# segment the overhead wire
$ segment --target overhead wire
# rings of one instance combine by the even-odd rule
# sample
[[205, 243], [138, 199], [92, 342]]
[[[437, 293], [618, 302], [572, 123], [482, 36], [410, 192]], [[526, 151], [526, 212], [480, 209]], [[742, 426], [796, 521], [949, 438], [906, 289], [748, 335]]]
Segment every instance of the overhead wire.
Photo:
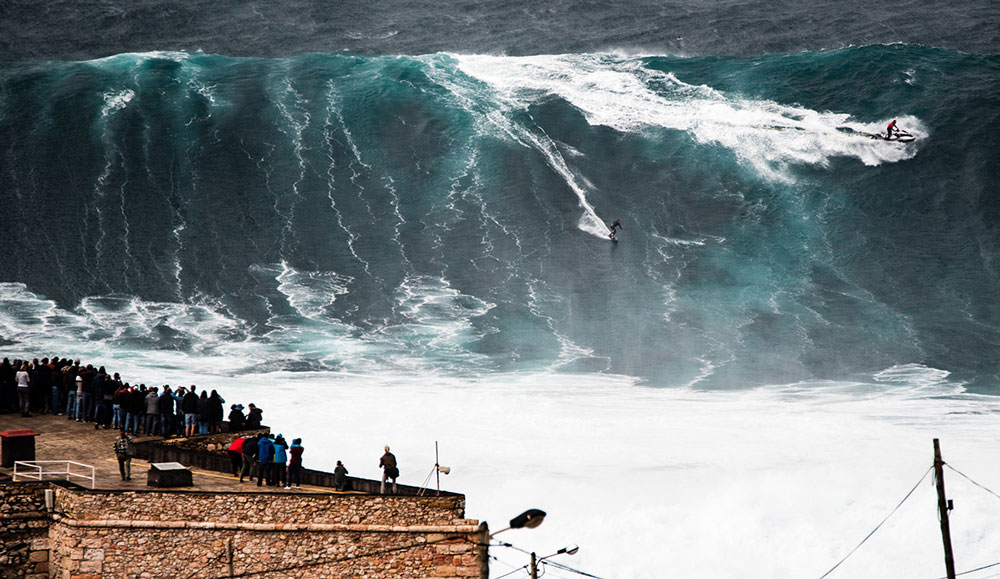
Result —
[[924, 473], [913, 487], [880, 523], [869, 533], [845, 556], [839, 561], [829, 570], [818, 579], [823, 579], [829, 575], [851, 556], [870, 538], [878, 531], [881, 527], [905, 502], [919, 486], [931, 471], [935, 468], [931, 465]]
[[1000, 495], [972, 479], [960, 471], [956, 469], [946, 462], [945, 464], [949, 469], [958, 474], [976, 486], [987, 492], [1000, 500]]

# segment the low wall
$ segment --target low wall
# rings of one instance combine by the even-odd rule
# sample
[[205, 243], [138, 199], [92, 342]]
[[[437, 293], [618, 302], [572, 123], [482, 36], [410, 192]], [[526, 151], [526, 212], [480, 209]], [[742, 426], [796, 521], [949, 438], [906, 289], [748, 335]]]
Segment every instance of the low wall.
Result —
[[[259, 432], [270, 433], [268, 426], [258, 430], [202, 435], [186, 438], [145, 440], [136, 444], [136, 458], [152, 462], [177, 462], [187, 466], [209, 471], [232, 474], [231, 462], [226, 450], [233, 441], [240, 436], [254, 436]], [[330, 488], [334, 488], [333, 473], [309, 469], [302, 469], [302, 484]], [[345, 490], [373, 494], [380, 493], [381, 481], [348, 476]], [[397, 484], [397, 495], [415, 496], [437, 492], [416, 486]], [[442, 491], [441, 496], [454, 494]]]
[[[63, 483], [17, 483], [0, 483], [0, 542], [6, 546], [24, 542], [26, 547], [0, 560], [0, 577], [13, 579], [51, 577], [66, 579], [187, 577], [192, 579], [224, 576], [386, 578], [411, 579], [437, 577], [457, 579], [488, 576], [486, 526], [464, 518], [465, 496], [452, 494], [438, 497], [386, 496], [357, 494], [221, 493], [193, 491], [94, 491]], [[46, 488], [54, 489], [53, 512], [47, 512], [43, 496]]]

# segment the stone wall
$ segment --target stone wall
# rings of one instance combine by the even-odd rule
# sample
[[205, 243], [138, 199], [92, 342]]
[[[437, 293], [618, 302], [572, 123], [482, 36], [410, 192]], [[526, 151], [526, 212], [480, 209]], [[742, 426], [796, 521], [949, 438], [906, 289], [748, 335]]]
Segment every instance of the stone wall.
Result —
[[48, 534], [49, 518], [45, 508], [44, 491], [52, 486], [48, 483], [12, 483], [0, 484], [0, 579], [49, 577], [49, 541]]
[[[197, 578], [238, 576], [269, 577], [463, 578], [488, 576], [486, 546], [488, 531], [475, 520], [464, 519], [464, 496], [418, 497], [341, 494], [229, 493], [150, 491], [89, 491], [68, 485], [58, 486], [45, 483], [0, 483], [0, 505], [8, 505], [3, 515], [2, 543], [14, 543], [15, 520], [27, 522], [22, 532], [30, 534], [32, 549], [16, 556], [6, 577], [32, 577], [35, 572], [64, 579], [189, 577]], [[44, 488], [55, 488], [54, 512], [49, 516], [44, 507]]]

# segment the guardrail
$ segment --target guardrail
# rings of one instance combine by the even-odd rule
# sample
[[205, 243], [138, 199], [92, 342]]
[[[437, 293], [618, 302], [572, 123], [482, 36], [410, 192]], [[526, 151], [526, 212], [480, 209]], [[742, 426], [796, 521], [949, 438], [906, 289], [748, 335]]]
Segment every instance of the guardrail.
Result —
[[[15, 461], [13, 477], [14, 481], [21, 479], [26, 479], [42, 481], [58, 478], [74, 482], [74, 478], [90, 482], [90, 488], [94, 490], [95, 482], [95, 468], [90, 465], [67, 460], [46, 460], [44, 461]], [[83, 474], [74, 471], [74, 467], [79, 467], [79, 471], [89, 469], [89, 474]], [[49, 466], [62, 465], [61, 469], [50, 470]]]

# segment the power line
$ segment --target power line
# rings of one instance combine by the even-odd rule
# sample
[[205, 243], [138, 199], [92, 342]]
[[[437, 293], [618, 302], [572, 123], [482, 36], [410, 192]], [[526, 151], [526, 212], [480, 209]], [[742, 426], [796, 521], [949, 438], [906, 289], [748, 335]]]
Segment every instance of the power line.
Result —
[[[990, 564], [958, 573], [955, 575], [965, 575], [979, 571], [994, 567], [1000, 566], [1000, 562]], [[947, 579], [946, 577], [942, 577], [938, 579]]]
[[1000, 495], [999, 495], [988, 488], [975, 481], [963, 473], [959, 471], [950, 465], [951, 464], [944, 464], [951, 470], [958, 474], [976, 486], [984, 490], [995, 497], [1000, 499]]
[[523, 566], [515, 569], [509, 572], [499, 576], [494, 579], [501, 579], [504, 577], [506, 577], [518, 572], [527, 570], [528, 564]]
[[559, 569], [572, 572], [583, 576], [590, 577], [596, 579], [602, 579], [595, 575], [575, 569], [560, 563], [553, 561], [545, 561], [544, 564], [551, 565]]
[[828, 571], [822, 575], [819, 579], [823, 579], [829, 575], [859, 549], [905, 502], [919, 486], [931, 471], [935, 468], [931, 466], [924, 473], [914, 486], [881, 522], [856, 546], [843, 558], [838, 562]]

